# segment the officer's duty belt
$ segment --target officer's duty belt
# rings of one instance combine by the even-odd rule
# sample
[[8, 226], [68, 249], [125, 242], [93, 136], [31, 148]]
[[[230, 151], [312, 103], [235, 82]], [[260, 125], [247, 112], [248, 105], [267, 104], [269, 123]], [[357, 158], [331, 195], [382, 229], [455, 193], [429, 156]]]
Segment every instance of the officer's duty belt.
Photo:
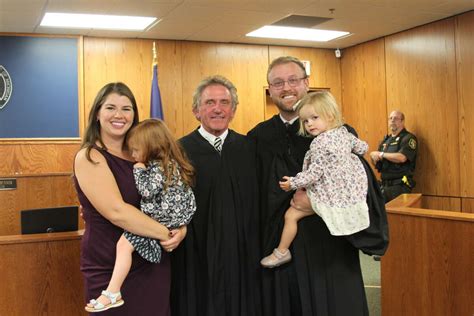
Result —
[[397, 179], [383, 180], [382, 181], [382, 185], [387, 186], [392, 186], [401, 184], [405, 184], [404, 183], [401, 178]]

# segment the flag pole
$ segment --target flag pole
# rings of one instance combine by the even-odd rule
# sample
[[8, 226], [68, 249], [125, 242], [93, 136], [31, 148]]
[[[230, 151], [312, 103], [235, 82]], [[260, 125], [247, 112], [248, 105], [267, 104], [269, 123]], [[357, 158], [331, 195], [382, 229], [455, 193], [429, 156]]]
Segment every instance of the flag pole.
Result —
[[156, 44], [157, 43], [153, 42], [153, 65], [157, 65], [158, 64], [157, 61], [157, 55]]
[[151, 90], [150, 113], [150, 118], [158, 118], [162, 120], [164, 119], [162, 104], [161, 95], [158, 84], [158, 66], [157, 53], [156, 44], [157, 43], [153, 42], [153, 51], [152, 74], [152, 85]]

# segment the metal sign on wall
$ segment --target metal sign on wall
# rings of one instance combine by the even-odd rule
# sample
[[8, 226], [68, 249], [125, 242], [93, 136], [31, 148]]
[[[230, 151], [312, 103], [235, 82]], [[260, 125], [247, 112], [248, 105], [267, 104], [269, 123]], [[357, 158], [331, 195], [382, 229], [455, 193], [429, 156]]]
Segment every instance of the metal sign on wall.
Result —
[[0, 179], [0, 190], [14, 190], [17, 188], [17, 184], [16, 179], [12, 178], [2, 178], [4, 179]]

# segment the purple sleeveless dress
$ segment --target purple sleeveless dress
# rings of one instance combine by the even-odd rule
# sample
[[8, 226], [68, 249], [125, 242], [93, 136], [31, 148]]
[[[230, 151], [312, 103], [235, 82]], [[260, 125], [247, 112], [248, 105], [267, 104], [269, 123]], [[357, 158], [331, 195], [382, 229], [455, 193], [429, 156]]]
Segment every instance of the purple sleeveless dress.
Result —
[[[85, 221], [85, 231], [82, 239], [81, 250], [81, 269], [84, 279], [85, 296], [86, 302], [99, 296], [102, 290], [105, 290], [110, 280], [115, 261], [116, 251], [116, 244], [123, 232], [122, 228], [115, 226], [98, 212], [83, 193], [75, 177], [74, 178], [79, 200], [83, 208], [83, 217]], [[102, 315], [169, 316], [170, 312], [169, 304], [170, 298], [170, 262], [168, 254], [164, 251], [161, 263], [150, 263], [134, 252], [133, 257], [132, 267], [122, 287], [121, 291], [125, 304], [117, 308], [113, 308], [101, 313], [93, 313]], [[128, 161], [112, 155], [106, 151], [97, 148], [105, 158], [115, 178], [124, 201], [138, 208], [140, 207], [140, 197], [135, 186], [133, 174], [133, 162]]]

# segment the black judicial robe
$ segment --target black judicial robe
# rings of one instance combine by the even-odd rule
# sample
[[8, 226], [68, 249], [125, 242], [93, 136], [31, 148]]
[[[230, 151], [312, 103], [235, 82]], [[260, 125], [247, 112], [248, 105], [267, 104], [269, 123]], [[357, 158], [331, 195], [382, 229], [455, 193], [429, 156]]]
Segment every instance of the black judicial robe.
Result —
[[258, 199], [254, 153], [245, 137], [231, 130], [225, 140], [220, 155], [197, 130], [179, 140], [196, 170], [196, 181], [194, 189], [198, 209], [188, 227], [187, 235], [181, 244], [172, 254], [172, 274], [171, 307], [173, 316], [257, 316], [261, 314], [259, 249], [258, 228]]
[[[273, 316], [325, 316], [368, 315], [368, 310], [360, 266], [358, 249], [354, 247], [342, 236], [332, 236], [321, 218], [315, 215], [303, 219], [299, 222], [297, 235], [291, 247], [293, 259], [290, 263], [271, 269], [262, 269], [262, 306], [264, 315]], [[302, 162], [312, 140], [297, 135], [299, 124], [298, 120], [287, 128], [277, 114], [274, 117], [257, 125], [248, 135], [256, 144], [257, 171], [260, 190], [262, 256], [267, 255], [278, 245], [283, 225], [283, 216], [290, 204], [292, 193], [281, 191], [278, 182], [284, 175], [293, 176], [302, 169]]]

